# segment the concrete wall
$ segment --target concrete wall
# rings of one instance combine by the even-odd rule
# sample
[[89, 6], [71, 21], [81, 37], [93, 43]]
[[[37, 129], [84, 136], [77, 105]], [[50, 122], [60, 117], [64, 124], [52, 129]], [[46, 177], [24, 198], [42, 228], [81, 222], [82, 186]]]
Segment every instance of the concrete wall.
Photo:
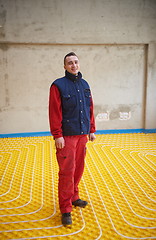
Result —
[[84, 78], [88, 81], [91, 86], [95, 105], [95, 113], [97, 129], [117, 129], [156, 128], [156, 108], [155, 108], [156, 96], [156, 0], [87, 0], [83, 1], [55, 0], [0, 0], [0, 133], [28, 132], [49, 130], [48, 119], [48, 107], [49, 87], [52, 81], [64, 74], [63, 63], [63, 56], [70, 51], [75, 51], [80, 58], [81, 68]]

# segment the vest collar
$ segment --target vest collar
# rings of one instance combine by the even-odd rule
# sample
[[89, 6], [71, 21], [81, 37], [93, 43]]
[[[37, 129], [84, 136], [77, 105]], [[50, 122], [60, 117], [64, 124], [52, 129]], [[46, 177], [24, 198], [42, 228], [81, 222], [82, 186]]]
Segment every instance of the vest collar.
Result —
[[76, 81], [80, 80], [82, 77], [82, 76], [81, 72], [78, 72], [78, 75], [76, 75], [69, 73], [66, 69], [65, 74], [65, 76], [69, 79], [75, 82]]

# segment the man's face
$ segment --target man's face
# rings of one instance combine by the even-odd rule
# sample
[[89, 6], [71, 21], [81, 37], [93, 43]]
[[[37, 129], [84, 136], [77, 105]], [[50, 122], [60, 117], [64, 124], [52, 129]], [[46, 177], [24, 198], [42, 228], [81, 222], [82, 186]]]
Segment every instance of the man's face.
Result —
[[77, 57], [78, 56], [68, 56], [68, 58], [67, 56], [65, 60], [65, 64], [64, 66], [65, 70], [69, 71], [68, 72], [73, 74], [76, 75], [78, 74], [80, 68], [79, 61]]

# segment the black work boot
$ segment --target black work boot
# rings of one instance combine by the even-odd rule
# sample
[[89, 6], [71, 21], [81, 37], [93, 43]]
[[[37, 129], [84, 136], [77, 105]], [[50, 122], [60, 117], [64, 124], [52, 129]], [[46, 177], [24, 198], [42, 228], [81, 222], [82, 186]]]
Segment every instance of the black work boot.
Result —
[[83, 208], [87, 206], [86, 205], [89, 203], [86, 201], [84, 201], [80, 199], [75, 200], [77, 201], [72, 202], [72, 206], [73, 204], [76, 208], [76, 206]]
[[65, 225], [71, 225], [72, 223], [71, 213], [69, 212], [67, 213], [63, 213], [62, 216], [62, 224]]

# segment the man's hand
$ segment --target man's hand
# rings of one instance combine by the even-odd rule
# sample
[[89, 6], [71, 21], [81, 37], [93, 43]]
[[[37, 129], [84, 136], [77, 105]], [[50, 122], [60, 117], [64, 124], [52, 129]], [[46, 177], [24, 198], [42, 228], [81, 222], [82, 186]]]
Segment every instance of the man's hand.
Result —
[[96, 138], [95, 134], [94, 133], [90, 133], [89, 135], [89, 139], [90, 141], [94, 141]]
[[64, 138], [62, 137], [58, 138], [55, 138], [55, 144], [56, 148], [62, 149], [63, 147], [64, 149], [65, 143]]

